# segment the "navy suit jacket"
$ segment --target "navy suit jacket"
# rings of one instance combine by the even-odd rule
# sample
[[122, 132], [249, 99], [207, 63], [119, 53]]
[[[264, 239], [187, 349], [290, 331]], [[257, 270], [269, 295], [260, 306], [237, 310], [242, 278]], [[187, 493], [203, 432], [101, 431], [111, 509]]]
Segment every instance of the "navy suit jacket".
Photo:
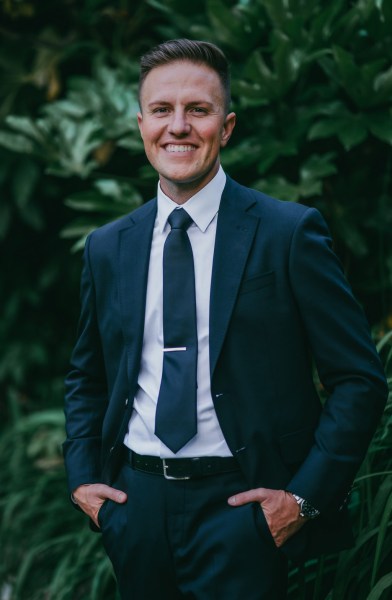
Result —
[[[362, 311], [353, 297], [338, 260], [332, 250], [328, 230], [318, 210], [297, 204], [279, 201], [239, 185], [228, 177], [219, 210], [214, 255], [210, 304], [210, 356], [212, 397], [223, 434], [250, 487], [262, 487], [291, 490], [308, 500], [321, 511], [322, 516], [306, 525], [282, 547], [292, 558], [301, 558], [339, 549], [351, 543], [345, 499], [382, 413], [387, 393], [384, 375]], [[152, 235], [157, 205], [155, 198], [127, 216], [92, 232], [86, 243], [81, 292], [81, 314], [78, 337], [66, 383], [67, 438], [64, 451], [70, 491], [81, 484], [99, 482], [112, 483], [122, 459], [123, 441], [130, 417], [137, 384], [142, 347], [147, 276]], [[323, 406], [313, 383], [313, 365], [328, 395]]]

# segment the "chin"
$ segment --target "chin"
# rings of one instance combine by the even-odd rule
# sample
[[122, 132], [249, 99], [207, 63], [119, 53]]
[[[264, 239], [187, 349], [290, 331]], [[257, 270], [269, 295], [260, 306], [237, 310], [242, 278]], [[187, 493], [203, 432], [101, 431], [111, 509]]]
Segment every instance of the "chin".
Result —
[[161, 176], [167, 181], [173, 184], [178, 185], [185, 185], [200, 181], [203, 177], [203, 175], [200, 176], [196, 174], [192, 175], [192, 174], [166, 174], [161, 173]]
[[186, 172], [167, 172], [166, 175], [163, 171], [159, 174], [168, 181], [172, 182], [173, 184], [184, 185], [193, 183], [197, 184], [211, 177], [211, 175], [214, 171], [214, 167], [201, 171], [193, 172], [188, 171]]

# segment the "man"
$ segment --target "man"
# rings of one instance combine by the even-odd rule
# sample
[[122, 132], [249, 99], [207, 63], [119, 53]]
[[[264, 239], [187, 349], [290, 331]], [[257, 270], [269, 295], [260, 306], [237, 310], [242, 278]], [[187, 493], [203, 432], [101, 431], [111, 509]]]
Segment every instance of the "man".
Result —
[[[235, 114], [229, 111], [230, 98], [228, 66], [222, 51], [210, 43], [174, 39], [155, 48], [141, 59], [139, 127], [148, 159], [159, 175], [158, 197], [124, 218], [98, 229], [87, 239], [81, 292], [82, 306], [79, 333], [66, 383], [67, 438], [64, 449], [70, 489], [75, 503], [91, 518], [94, 528], [102, 530], [104, 545], [113, 564], [123, 599], [276, 600], [286, 597], [287, 557], [298, 560], [351, 545], [346, 506], [347, 495], [387, 399], [385, 379], [363, 315], [356, 303], [333, 252], [325, 223], [316, 210], [292, 203], [283, 203], [233, 182], [220, 168], [219, 151], [228, 143], [235, 124]], [[312, 383], [313, 360], [329, 398], [323, 408]]]

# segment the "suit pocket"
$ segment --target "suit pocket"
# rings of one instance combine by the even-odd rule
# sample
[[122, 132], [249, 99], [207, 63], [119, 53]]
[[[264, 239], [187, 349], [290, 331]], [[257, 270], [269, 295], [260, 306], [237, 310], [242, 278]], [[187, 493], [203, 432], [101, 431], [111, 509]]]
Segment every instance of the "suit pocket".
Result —
[[275, 543], [275, 541], [272, 535], [269, 527], [262, 507], [259, 502], [252, 503], [252, 508], [254, 512], [254, 517], [256, 528], [259, 534], [263, 540], [271, 544], [276, 550], [278, 549]]
[[107, 499], [105, 499], [98, 512], [97, 519], [98, 522], [101, 529], [102, 529], [102, 519], [107, 507], [109, 500]]
[[243, 294], [255, 291], [272, 286], [275, 280], [275, 271], [271, 271], [247, 279], [242, 282], [239, 292], [239, 294]]

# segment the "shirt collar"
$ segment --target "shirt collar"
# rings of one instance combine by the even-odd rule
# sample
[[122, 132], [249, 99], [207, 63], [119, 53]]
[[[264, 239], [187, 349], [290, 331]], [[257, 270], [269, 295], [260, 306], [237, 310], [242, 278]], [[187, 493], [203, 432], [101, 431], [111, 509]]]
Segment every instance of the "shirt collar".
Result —
[[[215, 216], [219, 209], [222, 194], [226, 181], [226, 175], [220, 165], [218, 172], [210, 182], [184, 203], [180, 206], [185, 209], [199, 229], [204, 233]], [[162, 233], [166, 226], [168, 217], [173, 210], [179, 207], [179, 205], [166, 196], [161, 189], [160, 183], [158, 182], [157, 200], [158, 204], [157, 213], [157, 222], [159, 231]]]

